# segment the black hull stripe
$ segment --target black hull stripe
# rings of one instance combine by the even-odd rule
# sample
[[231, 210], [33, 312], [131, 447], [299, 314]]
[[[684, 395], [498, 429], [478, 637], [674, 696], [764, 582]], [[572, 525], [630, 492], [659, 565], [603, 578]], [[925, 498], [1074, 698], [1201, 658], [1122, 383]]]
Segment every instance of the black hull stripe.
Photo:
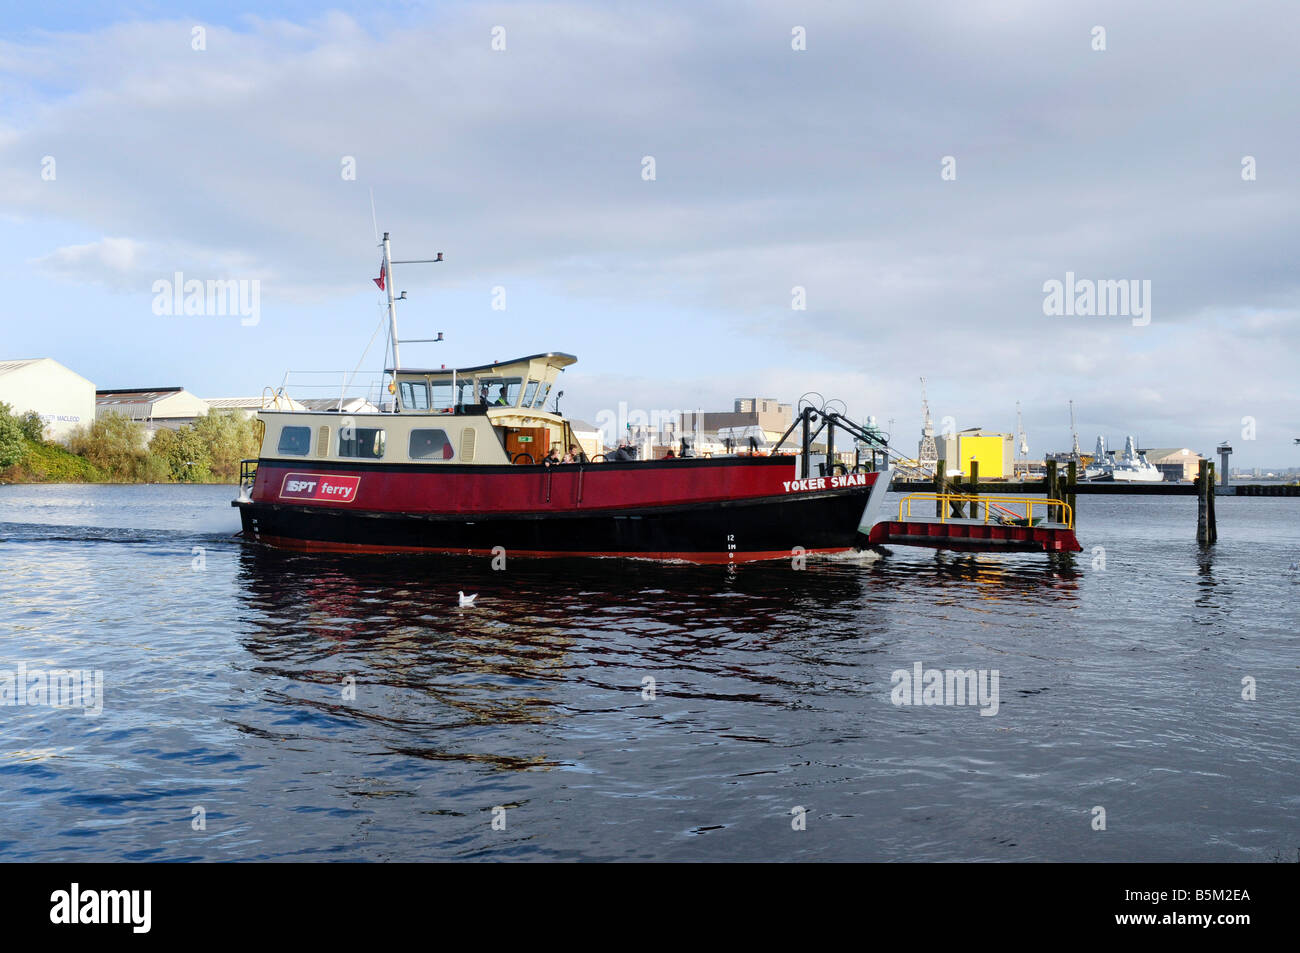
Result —
[[508, 550], [566, 552], [738, 554], [750, 552], [792, 552], [796, 546], [808, 550], [846, 549], [866, 542], [857, 527], [867, 500], [867, 487], [853, 491], [666, 507], [635, 511], [570, 511], [505, 515], [464, 514], [427, 516], [350, 511], [346, 509], [249, 503], [239, 504], [246, 539], [256, 540], [263, 536], [296, 541], [445, 551], [489, 550], [498, 545]]

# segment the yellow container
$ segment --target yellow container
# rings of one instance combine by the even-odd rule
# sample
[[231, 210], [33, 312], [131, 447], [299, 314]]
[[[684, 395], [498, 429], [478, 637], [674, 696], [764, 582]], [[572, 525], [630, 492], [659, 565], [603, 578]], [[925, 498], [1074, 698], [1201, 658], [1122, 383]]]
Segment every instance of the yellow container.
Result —
[[959, 438], [959, 452], [962, 474], [970, 476], [970, 464], [973, 459], [978, 461], [980, 479], [995, 479], [1008, 477], [1004, 467], [1004, 437], [1000, 435], [978, 436], [961, 434]]

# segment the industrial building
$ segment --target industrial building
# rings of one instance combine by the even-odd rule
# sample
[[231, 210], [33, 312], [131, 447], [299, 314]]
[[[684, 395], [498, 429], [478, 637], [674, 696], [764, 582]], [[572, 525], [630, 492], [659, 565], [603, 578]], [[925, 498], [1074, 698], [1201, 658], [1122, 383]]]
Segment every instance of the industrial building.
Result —
[[307, 398], [294, 402], [299, 405], [298, 409], [305, 409], [313, 411], [335, 411], [346, 414], [380, 413], [380, 408], [368, 399], [358, 396], [351, 397], [329, 397]]
[[734, 431], [740, 428], [759, 428], [770, 443], [776, 443], [791, 425], [793, 418], [793, 406], [770, 398], [735, 398], [732, 412], [706, 412], [682, 414], [677, 429], [677, 436], [698, 433], [702, 435], [715, 435], [722, 431]]
[[96, 416], [102, 416], [112, 413], [120, 414], [144, 426], [146, 442], [150, 441], [157, 430], [166, 428], [174, 430], [186, 425], [192, 425], [198, 418], [207, 414], [210, 408], [206, 402], [180, 387], [159, 387], [111, 390], [99, 390], [95, 392]]
[[303, 411], [308, 409], [305, 404], [284, 395], [279, 397], [207, 398], [203, 400], [212, 410], [237, 413], [245, 419], [253, 418], [258, 411], [265, 409], [270, 410], [280, 410]]
[[984, 431], [980, 428], [972, 428], [956, 433], [944, 433], [934, 437], [938, 459], [946, 462], [947, 475], [969, 476], [971, 461], [977, 461], [980, 479], [1008, 479], [1013, 476], [1014, 454], [1013, 434]]
[[1152, 448], [1139, 450], [1146, 458], [1147, 462], [1161, 470], [1166, 481], [1193, 481], [1197, 476], [1200, 461], [1205, 458], [1201, 455], [1187, 448]]
[[45, 434], [48, 439], [65, 440], [77, 427], [90, 424], [96, 415], [96, 392], [92, 383], [51, 358], [0, 361], [0, 401], [9, 404], [18, 416], [34, 410], [45, 424]]

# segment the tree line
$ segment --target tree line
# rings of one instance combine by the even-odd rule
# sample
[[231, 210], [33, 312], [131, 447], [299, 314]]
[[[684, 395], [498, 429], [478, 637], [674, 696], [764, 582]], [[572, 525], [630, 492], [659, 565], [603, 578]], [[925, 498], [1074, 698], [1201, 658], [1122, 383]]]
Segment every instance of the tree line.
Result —
[[[110, 482], [158, 482], [233, 483], [238, 480], [240, 460], [259, 455], [262, 423], [254, 418], [246, 418], [238, 412], [212, 410], [191, 424], [157, 430], [149, 440], [144, 424], [117, 413], [108, 413], [77, 429], [60, 445], [46, 439], [42, 419], [34, 411], [15, 415], [11, 406], [0, 401], [0, 478], [11, 480], [70, 479], [98, 479]], [[69, 467], [56, 458], [69, 453], [88, 465], [80, 468]]]

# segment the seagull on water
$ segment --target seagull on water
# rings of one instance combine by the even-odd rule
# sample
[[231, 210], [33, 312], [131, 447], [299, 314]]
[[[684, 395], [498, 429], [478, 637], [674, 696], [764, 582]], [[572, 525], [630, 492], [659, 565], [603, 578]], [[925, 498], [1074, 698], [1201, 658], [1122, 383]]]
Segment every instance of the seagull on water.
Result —
[[474, 602], [477, 596], [477, 593], [466, 596], [463, 591], [458, 591], [459, 601], [459, 608], [474, 607]]

